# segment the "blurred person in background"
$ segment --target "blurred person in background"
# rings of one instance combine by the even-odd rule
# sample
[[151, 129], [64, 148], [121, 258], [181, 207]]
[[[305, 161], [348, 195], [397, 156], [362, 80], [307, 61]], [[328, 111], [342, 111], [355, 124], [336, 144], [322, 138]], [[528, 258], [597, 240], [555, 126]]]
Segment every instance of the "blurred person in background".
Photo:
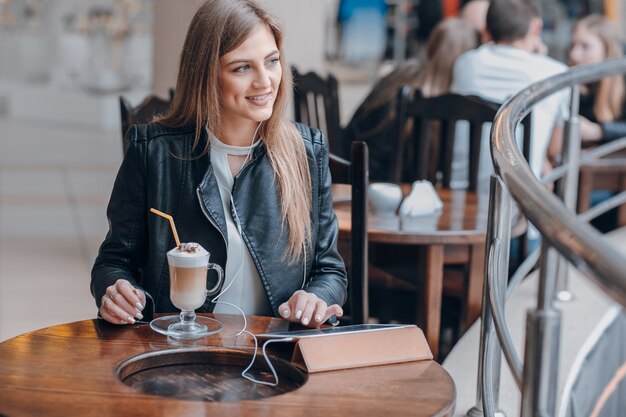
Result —
[[471, 0], [464, 5], [459, 12], [459, 17], [462, 19], [467, 21], [478, 30], [481, 36], [482, 44], [491, 41], [486, 27], [486, 17], [489, 4], [489, 0]]
[[[626, 136], [626, 82], [622, 74], [607, 77], [595, 82], [581, 86], [580, 91], [579, 111], [580, 133], [583, 147], [603, 143]], [[569, 65], [574, 66], [598, 63], [608, 59], [620, 58], [625, 54], [616, 29], [606, 18], [600, 15], [589, 15], [579, 20], [573, 27], [569, 53]], [[613, 209], [590, 222], [603, 233], [613, 229], [617, 226], [617, 210]], [[562, 138], [555, 138], [550, 146], [549, 153], [550, 160], [554, 166], [560, 165], [562, 146]], [[609, 190], [597, 189], [591, 192], [591, 206], [595, 205], [611, 197], [615, 193]]]
[[[487, 30], [493, 42], [483, 45], [475, 50], [464, 53], [455, 63], [451, 91], [463, 95], [476, 95], [496, 103], [502, 103], [515, 94], [536, 82], [567, 70], [566, 65], [542, 54], [536, 53], [539, 46], [543, 44], [541, 40], [542, 20], [537, 11], [531, 4], [523, 0], [491, 0], [487, 14]], [[567, 116], [569, 98], [566, 91], [561, 91], [540, 101], [533, 109], [532, 117], [531, 147], [529, 164], [536, 176], [540, 177], [546, 168], [547, 151], [552, 137], [562, 135], [562, 121]], [[463, 141], [456, 141], [454, 150], [451, 185], [455, 188], [464, 188], [468, 185], [469, 156], [469, 145]], [[490, 158], [489, 143], [489, 131], [484, 128], [480, 155], [478, 184], [489, 184], [488, 179], [493, 170]]]
[[448, 92], [452, 79], [452, 70], [457, 56], [480, 45], [480, 35], [474, 27], [464, 20], [457, 18], [450, 18], [439, 23], [432, 32], [426, 44], [426, 61], [421, 65], [418, 60], [409, 60], [378, 81], [366, 98], [353, 115], [345, 130], [344, 143], [346, 149], [353, 140], [363, 140], [368, 144], [370, 157], [370, 181], [389, 181], [396, 141], [392, 137], [396, 122], [396, 98], [401, 86], [408, 85], [428, 97], [439, 95]]
[[[626, 83], [623, 75], [614, 75], [581, 87], [579, 112], [580, 116], [581, 137], [583, 141], [608, 141], [626, 136]], [[620, 58], [624, 55], [623, 47], [621, 43], [616, 29], [605, 17], [598, 15], [590, 15], [579, 20], [573, 27], [569, 56], [569, 65], [575, 66], [602, 62], [607, 59]]]

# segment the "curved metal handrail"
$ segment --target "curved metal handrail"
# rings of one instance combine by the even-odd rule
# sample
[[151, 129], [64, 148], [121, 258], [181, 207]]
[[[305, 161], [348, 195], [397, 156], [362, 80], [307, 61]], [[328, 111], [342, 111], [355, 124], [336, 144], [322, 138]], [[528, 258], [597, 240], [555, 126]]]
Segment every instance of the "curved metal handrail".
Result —
[[626, 72], [626, 59], [618, 59], [573, 69], [535, 84], [513, 97], [502, 106], [497, 114], [492, 127], [491, 153], [496, 172], [505, 184], [509, 192], [518, 203], [522, 211], [541, 233], [543, 237], [573, 264], [592, 279], [614, 299], [626, 307], [626, 276], [622, 275], [626, 267], [626, 262], [611, 246], [606, 243], [599, 232], [589, 225], [578, 220], [575, 213], [567, 209], [559, 199], [545, 188], [532, 172], [517, 147], [515, 139], [515, 127], [538, 101], [559, 90], [577, 84], [582, 84], [615, 74]]
[[495, 330], [505, 357], [516, 383], [521, 390], [522, 386], [522, 378], [523, 366], [521, 360], [514, 347], [511, 336], [505, 321], [504, 312], [504, 307], [499, 301], [505, 299], [499, 292], [499, 286], [495, 284], [495, 278], [494, 276], [496, 268], [494, 265], [498, 258], [497, 250], [498, 252], [502, 244], [498, 239], [495, 243], [492, 247], [488, 257], [490, 265], [487, 269], [487, 284], [490, 290], [488, 291], [490, 304]]
[[[585, 166], [596, 160], [612, 153], [626, 148], [626, 138], [622, 138], [602, 145], [588, 151], [581, 155], [579, 162], [579, 166]], [[567, 167], [565, 164], [552, 170], [542, 177], [541, 181], [544, 185], [563, 177], [566, 173]]]
[[[558, 361], [560, 314], [552, 305], [556, 288], [558, 259], [553, 248], [557, 250], [621, 304], [626, 306], [626, 278], [620, 277], [626, 263], [603, 239], [599, 233], [583, 222], [626, 201], [625, 191], [579, 215], [571, 208], [574, 202], [577, 168], [617, 150], [626, 148], [626, 138], [599, 146], [580, 157], [577, 149], [580, 144], [578, 112], [578, 86], [613, 74], [626, 73], [626, 58], [577, 68], [532, 85], [503, 104], [493, 122], [491, 134], [491, 151], [497, 177], [492, 177], [490, 203], [490, 226], [488, 230], [485, 285], [482, 317], [477, 400], [477, 405], [468, 411], [467, 416], [494, 416], [497, 406], [500, 367], [499, 353], [501, 349], [518, 386], [522, 385], [522, 412], [523, 416], [550, 415], [554, 413], [556, 379], [555, 366]], [[566, 144], [564, 148], [564, 164], [543, 177], [541, 181], [535, 177], [517, 147], [515, 132], [517, 125], [532, 109], [535, 104], [552, 93], [571, 86], [571, 114], [566, 126]], [[518, 202], [520, 209], [544, 236], [541, 251], [535, 250], [518, 268], [505, 291], [503, 277], [507, 275], [501, 265], [508, 265], [508, 250], [502, 250], [501, 242], [508, 241], [507, 227], [503, 221], [511, 196]], [[512, 342], [504, 316], [504, 301], [534, 265], [541, 258], [537, 307], [527, 313], [526, 349], [523, 367]], [[564, 203], [545, 188], [545, 184], [563, 177], [564, 182], [560, 193]], [[566, 295], [567, 278], [563, 275], [558, 298]]]

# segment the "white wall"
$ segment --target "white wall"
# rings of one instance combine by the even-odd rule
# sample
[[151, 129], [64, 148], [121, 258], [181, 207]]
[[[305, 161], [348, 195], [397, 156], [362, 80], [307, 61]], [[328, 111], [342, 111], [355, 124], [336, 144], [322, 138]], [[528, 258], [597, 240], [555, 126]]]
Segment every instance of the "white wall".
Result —
[[281, 21], [285, 29], [284, 46], [286, 58], [289, 63], [297, 66], [299, 70], [304, 72], [312, 70], [323, 74], [325, 70], [324, 57], [324, 49], [326, 14], [326, 2], [317, 0], [261, 0]]
[[178, 61], [188, 26], [193, 15], [202, 2], [201, 0], [154, 0], [154, 11], [153, 30], [154, 34], [153, 53], [153, 62], [154, 67], [153, 92], [158, 95], [164, 97], [168, 97], [168, 89], [175, 87], [178, 68]]

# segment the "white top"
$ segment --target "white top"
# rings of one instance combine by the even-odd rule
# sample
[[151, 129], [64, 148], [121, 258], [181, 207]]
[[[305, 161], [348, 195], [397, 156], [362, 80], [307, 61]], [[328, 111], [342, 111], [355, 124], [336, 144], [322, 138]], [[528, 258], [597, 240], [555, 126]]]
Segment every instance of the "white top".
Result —
[[242, 309], [246, 315], [272, 315], [271, 308], [264, 288], [255, 265], [237, 227], [238, 219], [233, 218], [234, 208], [231, 212], [231, 196], [234, 180], [228, 161], [228, 155], [251, 155], [255, 147], [260, 144], [260, 140], [251, 146], [239, 147], [225, 144], [211, 134], [211, 148], [210, 157], [215, 176], [218, 184], [227, 227], [227, 259], [225, 271], [225, 281], [222, 291], [226, 290], [218, 299], [213, 312], [218, 313], [236, 314], [237, 310], [231, 306], [218, 302], [220, 301], [233, 304]]
[[[551, 58], [540, 54], [530, 53], [518, 48], [503, 45], [485, 44], [460, 56], [455, 63], [451, 91], [462, 95], [476, 95], [491, 101], [501, 104], [509, 98], [534, 83], [567, 70], [566, 65]], [[554, 125], [566, 119], [569, 112], [569, 90], [562, 90], [538, 102], [532, 112], [532, 127], [530, 157], [529, 163], [534, 175], [540, 176]], [[469, 145], [468, 124], [458, 122], [457, 128], [452, 167], [451, 188], [462, 188], [468, 185]], [[485, 124], [481, 144], [478, 181], [479, 186], [489, 186], [489, 177], [493, 171], [489, 145], [489, 132], [492, 124]], [[518, 142], [521, 141], [521, 132], [518, 132]]]

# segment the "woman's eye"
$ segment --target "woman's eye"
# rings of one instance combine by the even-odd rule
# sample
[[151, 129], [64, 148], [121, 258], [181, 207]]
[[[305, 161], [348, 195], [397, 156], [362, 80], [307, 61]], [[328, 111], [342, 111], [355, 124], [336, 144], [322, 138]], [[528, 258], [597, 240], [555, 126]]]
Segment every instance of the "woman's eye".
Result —
[[245, 72], [250, 69], [250, 66], [248, 65], [244, 65], [237, 67], [232, 71], [237, 72]]
[[272, 66], [278, 65], [279, 61], [279, 58], [271, 58], [268, 62], [269, 65]]

